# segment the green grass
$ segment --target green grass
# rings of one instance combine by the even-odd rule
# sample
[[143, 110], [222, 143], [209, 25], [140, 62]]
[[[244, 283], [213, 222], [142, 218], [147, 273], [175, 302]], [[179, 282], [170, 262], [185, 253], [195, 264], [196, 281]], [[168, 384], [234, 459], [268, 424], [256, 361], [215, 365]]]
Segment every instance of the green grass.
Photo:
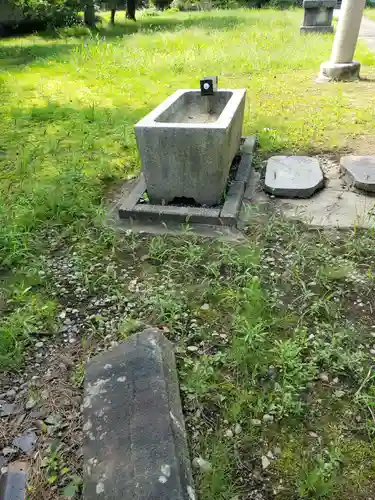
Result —
[[370, 19], [373, 20], [375, 20], [375, 8], [367, 8], [365, 11], [364, 15]]
[[[256, 488], [281, 500], [298, 499], [361, 500], [374, 495], [375, 451], [375, 401], [373, 359], [369, 353], [375, 342], [372, 305], [375, 288], [374, 272], [375, 250], [373, 233], [308, 231], [301, 225], [286, 222], [280, 217], [254, 213], [252, 224], [247, 228], [248, 242], [237, 244], [203, 240], [191, 234], [159, 237], [105, 234], [96, 229], [86, 233], [70, 247], [60, 249], [57, 268], [45, 265], [49, 293], [65, 306], [78, 307], [102, 297], [111, 297], [110, 302], [93, 319], [91, 310], [84, 312], [83, 345], [87, 346], [84, 358], [98, 345], [107, 347], [146, 325], [159, 326], [175, 344], [182, 397], [192, 458], [202, 458], [212, 466], [210, 470], [194, 470], [198, 498], [205, 500], [243, 498]], [[59, 268], [69, 263], [69, 275], [77, 277], [69, 288]], [[72, 374], [74, 386], [82, 383], [82, 367], [80, 363]], [[123, 313], [113, 323], [113, 312], [122, 306]], [[269, 455], [269, 468], [262, 470], [262, 459]], [[103, 325], [112, 320], [109, 328], [103, 330]]]
[[[332, 38], [328, 36], [300, 37], [298, 30], [302, 11], [264, 12], [238, 10], [207, 13], [165, 15], [141, 18], [137, 25], [124, 22], [111, 30], [106, 23], [95, 33], [82, 28], [73, 28], [62, 31], [56, 37], [34, 36], [5, 40], [0, 42], [0, 103], [1, 125], [0, 136], [1, 196], [4, 202], [0, 208], [0, 240], [3, 266], [10, 266], [39, 251], [37, 233], [45, 223], [60, 227], [94, 219], [107, 183], [132, 174], [140, 169], [133, 131], [133, 124], [179, 87], [198, 87], [199, 76], [219, 73], [221, 87], [246, 87], [248, 92], [244, 130], [246, 134], [257, 133], [264, 152], [280, 150], [318, 151], [350, 146], [352, 138], [372, 133], [374, 97], [368, 82], [317, 87], [314, 81], [320, 63], [329, 57]], [[363, 75], [372, 76], [375, 57], [361, 45], [357, 57], [364, 64]]]
[[[82, 27], [0, 41], [0, 329], [0, 369], [22, 369], [22, 358], [37, 335], [56, 335], [59, 309], [79, 301], [78, 289], [85, 290], [86, 299], [109, 294], [132, 307], [112, 330], [119, 341], [145, 324], [160, 326], [175, 343], [192, 456], [210, 461], [213, 470], [195, 475], [200, 500], [229, 500], [258, 489], [281, 500], [319, 498], [356, 500], [374, 495], [374, 394], [369, 352], [373, 343], [370, 299], [374, 294], [374, 246], [372, 233], [342, 235], [308, 232], [299, 226], [274, 218], [255, 217], [245, 246], [203, 241], [193, 236], [144, 238], [130, 234], [120, 235], [105, 226], [103, 197], [112, 184], [136, 173], [141, 169], [132, 128], [136, 122], [177, 88], [197, 88], [200, 76], [219, 74], [220, 87], [247, 88], [244, 134], [257, 134], [260, 144], [259, 159], [277, 151], [315, 152], [351, 150], [360, 153], [373, 142], [375, 56], [361, 43], [356, 55], [368, 80], [349, 84], [315, 85], [319, 64], [329, 58], [332, 36], [299, 36], [302, 11], [263, 11], [231, 10], [218, 12], [143, 16], [136, 24], [125, 22], [121, 13], [117, 27], [110, 28], [106, 21], [92, 32]], [[83, 345], [105, 342], [106, 334], [100, 317], [87, 317]], [[76, 276], [75, 288], [64, 292], [65, 283], [51, 268], [51, 261], [68, 259]], [[82, 386], [82, 364], [78, 365], [71, 378], [74, 386]], [[263, 472], [261, 461], [271, 451], [270, 466]], [[141, 290], [132, 290], [131, 280], [137, 278]], [[358, 297], [366, 304], [366, 313], [357, 304]], [[39, 490], [34, 498], [45, 497]], [[262, 423], [265, 415], [272, 421]]]

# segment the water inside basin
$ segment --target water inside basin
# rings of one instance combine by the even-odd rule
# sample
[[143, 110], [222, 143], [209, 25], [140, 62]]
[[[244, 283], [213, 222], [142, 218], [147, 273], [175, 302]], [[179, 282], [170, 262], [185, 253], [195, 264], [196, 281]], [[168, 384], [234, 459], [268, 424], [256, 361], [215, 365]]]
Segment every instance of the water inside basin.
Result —
[[156, 122], [167, 123], [213, 123], [217, 121], [233, 94], [228, 91], [217, 91], [214, 95], [206, 96], [202, 96], [199, 91], [190, 91], [183, 94], [165, 111], [156, 119]]

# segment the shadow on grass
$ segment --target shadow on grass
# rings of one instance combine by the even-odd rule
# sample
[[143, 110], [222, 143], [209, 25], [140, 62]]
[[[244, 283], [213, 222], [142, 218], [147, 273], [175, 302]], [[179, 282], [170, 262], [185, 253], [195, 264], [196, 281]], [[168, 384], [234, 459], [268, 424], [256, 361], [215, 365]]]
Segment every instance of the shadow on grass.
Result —
[[0, 69], [5, 69], [11, 67], [30, 64], [37, 60], [48, 60], [53, 59], [57, 61], [62, 60], [69, 54], [71, 50], [76, 44], [72, 43], [54, 43], [52, 44], [43, 44], [17, 45], [0, 45]]
[[114, 38], [137, 33], [155, 33], [163, 31], [176, 31], [186, 29], [193, 27], [199, 27], [209, 30], [222, 30], [231, 29], [236, 26], [244, 24], [249, 25], [255, 24], [256, 20], [250, 18], [242, 19], [237, 15], [211, 16], [203, 12], [196, 12], [190, 17], [179, 17], [178, 13], [173, 16], [167, 15], [163, 16], [143, 17], [134, 22], [125, 19], [125, 12], [118, 11], [116, 17], [116, 24], [113, 26], [105, 21], [99, 22], [95, 28], [90, 29], [82, 25], [61, 30], [57, 33], [45, 32], [39, 34], [44, 38], [54, 38], [66, 35], [82, 38], [99, 35], [108, 38]]
[[[125, 178], [139, 169], [139, 163], [132, 126], [150, 110], [146, 107], [135, 109], [126, 106], [110, 108], [60, 106], [51, 101], [46, 105], [30, 108], [15, 108], [9, 110], [14, 126], [0, 142], [0, 149], [4, 140], [4, 150], [0, 160], [0, 229], [0, 271], [23, 261], [43, 247], [43, 235], [38, 238], [38, 232], [47, 224], [52, 227], [61, 228], [82, 221], [92, 222], [97, 215], [103, 196], [112, 182]], [[51, 122], [57, 127], [47, 127]], [[48, 165], [48, 176], [45, 172]], [[10, 181], [13, 187], [9, 189]]]
[[53, 123], [59, 121], [67, 121], [75, 124], [80, 122], [94, 128], [97, 127], [102, 130], [105, 126], [109, 131], [114, 124], [133, 125], [147, 114], [149, 113], [153, 105], [146, 107], [131, 108], [127, 106], [108, 108], [97, 106], [93, 106], [77, 107], [72, 104], [71, 106], [61, 105], [50, 100], [45, 106], [40, 106], [28, 108], [11, 108], [10, 113], [13, 120], [28, 120], [32, 122], [36, 125], [49, 122]]
[[[145, 18], [135, 23], [126, 22], [113, 26], [107, 25], [103, 26], [99, 26], [99, 32], [104, 34], [109, 37], [114, 36], [118, 36], [118, 34], [129, 34], [141, 31], [142, 32], [174, 31], [178, 30], [187, 29], [193, 27], [200, 27], [206, 29], [222, 30], [231, 29], [238, 25], [245, 24], [245, 20], [241, 20], [238, 16], [233, 15], [219, 16], [208, 16], [207, 13], [197, 13], [193, 16], [188, 18], [168, 17]], [[246, 25], [255, 24], [255, 19], [246, 19]]]
[[[136, 22], [125, 20], [125, 12], [118, 12], [115, 25], [113, 26], [104, 21], [98, 23], [95, 28], [90, 29], [83, 25], [79, 25], [55, 31], [49, 31], [39, 32], [38, 35], [45, 40], [62, 40], [61, 43], [42, 44], [32, 43], [25, 45], [14, 44], [0, 45], [0, 69], [11, 67], [31, 64], [37, 60], [51, 60], [62, 61], [69, 54], [73, 47], [79, 44], [79, 40], [100, 37], [104, 37], [108, 39], [117, 38], [136, 33], [150, 34], [165, 31], [175, 31], [187, 29], [193, 27], [200, 27], [207, 30], [226, 30], [245, 23], [247, 25], [255, 24], [256, 19], [246, 18], [246, 21], [235, 15], [215, 16], [210, 16], [205, 13], [196, 13], [191, 17], [187, 18], [175, 16], [160, 16], [141, 18]], [[64, 38], [69, 41], [63, 42]]]

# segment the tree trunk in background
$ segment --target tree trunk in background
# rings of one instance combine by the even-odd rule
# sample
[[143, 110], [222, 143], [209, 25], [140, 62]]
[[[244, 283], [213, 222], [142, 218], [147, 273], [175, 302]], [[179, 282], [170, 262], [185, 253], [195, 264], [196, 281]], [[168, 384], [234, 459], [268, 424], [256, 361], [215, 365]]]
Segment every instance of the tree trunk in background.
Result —
[[136, 0], [127, 0], [126, 9], [126, 18], [131, 20], [136, 21], [135, 15], [136, 9]]
[[95, 10], [94, 1], [92, 0], [86, 0], [85, 4], [84, 13], [84, 21], [86, 25], [91, 27], [95, 26]]
[[111, 11], [111, 21], [110, 19], [111, 25], [113, 25], [115, 24], [115, 20], [116, 8], [112, 8]]

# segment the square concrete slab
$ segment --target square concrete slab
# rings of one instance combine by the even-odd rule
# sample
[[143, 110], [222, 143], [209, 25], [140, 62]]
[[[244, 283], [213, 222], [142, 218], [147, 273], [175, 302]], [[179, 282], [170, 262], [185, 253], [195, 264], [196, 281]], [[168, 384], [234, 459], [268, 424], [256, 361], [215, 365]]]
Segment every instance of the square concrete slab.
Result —
[[[374, 207], [375, 201], [373, 195], [369, 196], [364, 193], [350, 191], [340, 170], [339, 158], [323, 156], [318, 158], [323, 170], [326, 181], [326, 187], [318, 192], [312, 199], [292, 199], [271, 197], [260, 189], [256, 190], [253, 196], [254, 204], [248, 207], [255, 207], [262, 213], [267, 213], [274, 211], [282, 214], [287, 218], [300, 221], [314, 228], [340, 229], [363, 228], [375, 228], [375, 211]], [[250, 210], [243, 213], [243, 218], [246, 224], [253, 218], [253, 214]]]
[[304, 156], [274, 156], [269, 159], [266, 167], [265, 190], [271, 194], [279, 197], [296, 198], [310, 198], [316, 191], [324, 186], [324, 179], [323, 174], [317, 159]]
[[340, 165], [342, 170], [346, 175], [349, 181], [355, 188], [371, 193], [375, 193], [375, 156], [343, 156], [340, 161]]
[[313, 227], [325, 227], [343, 229], [347, 229], [355, 227], [360, 228], [369, 228], [374, 227], [375, 223], [374, 210], [374, 200], [368, 197], [349, 191], [339, 191], [332, 189], [325, 189], [318, 193], [316, 197], [306, 200], [299, 200], [295, 199], [287, 200], [278, 200], [276, 205], [286, 217], [302, 221]]

